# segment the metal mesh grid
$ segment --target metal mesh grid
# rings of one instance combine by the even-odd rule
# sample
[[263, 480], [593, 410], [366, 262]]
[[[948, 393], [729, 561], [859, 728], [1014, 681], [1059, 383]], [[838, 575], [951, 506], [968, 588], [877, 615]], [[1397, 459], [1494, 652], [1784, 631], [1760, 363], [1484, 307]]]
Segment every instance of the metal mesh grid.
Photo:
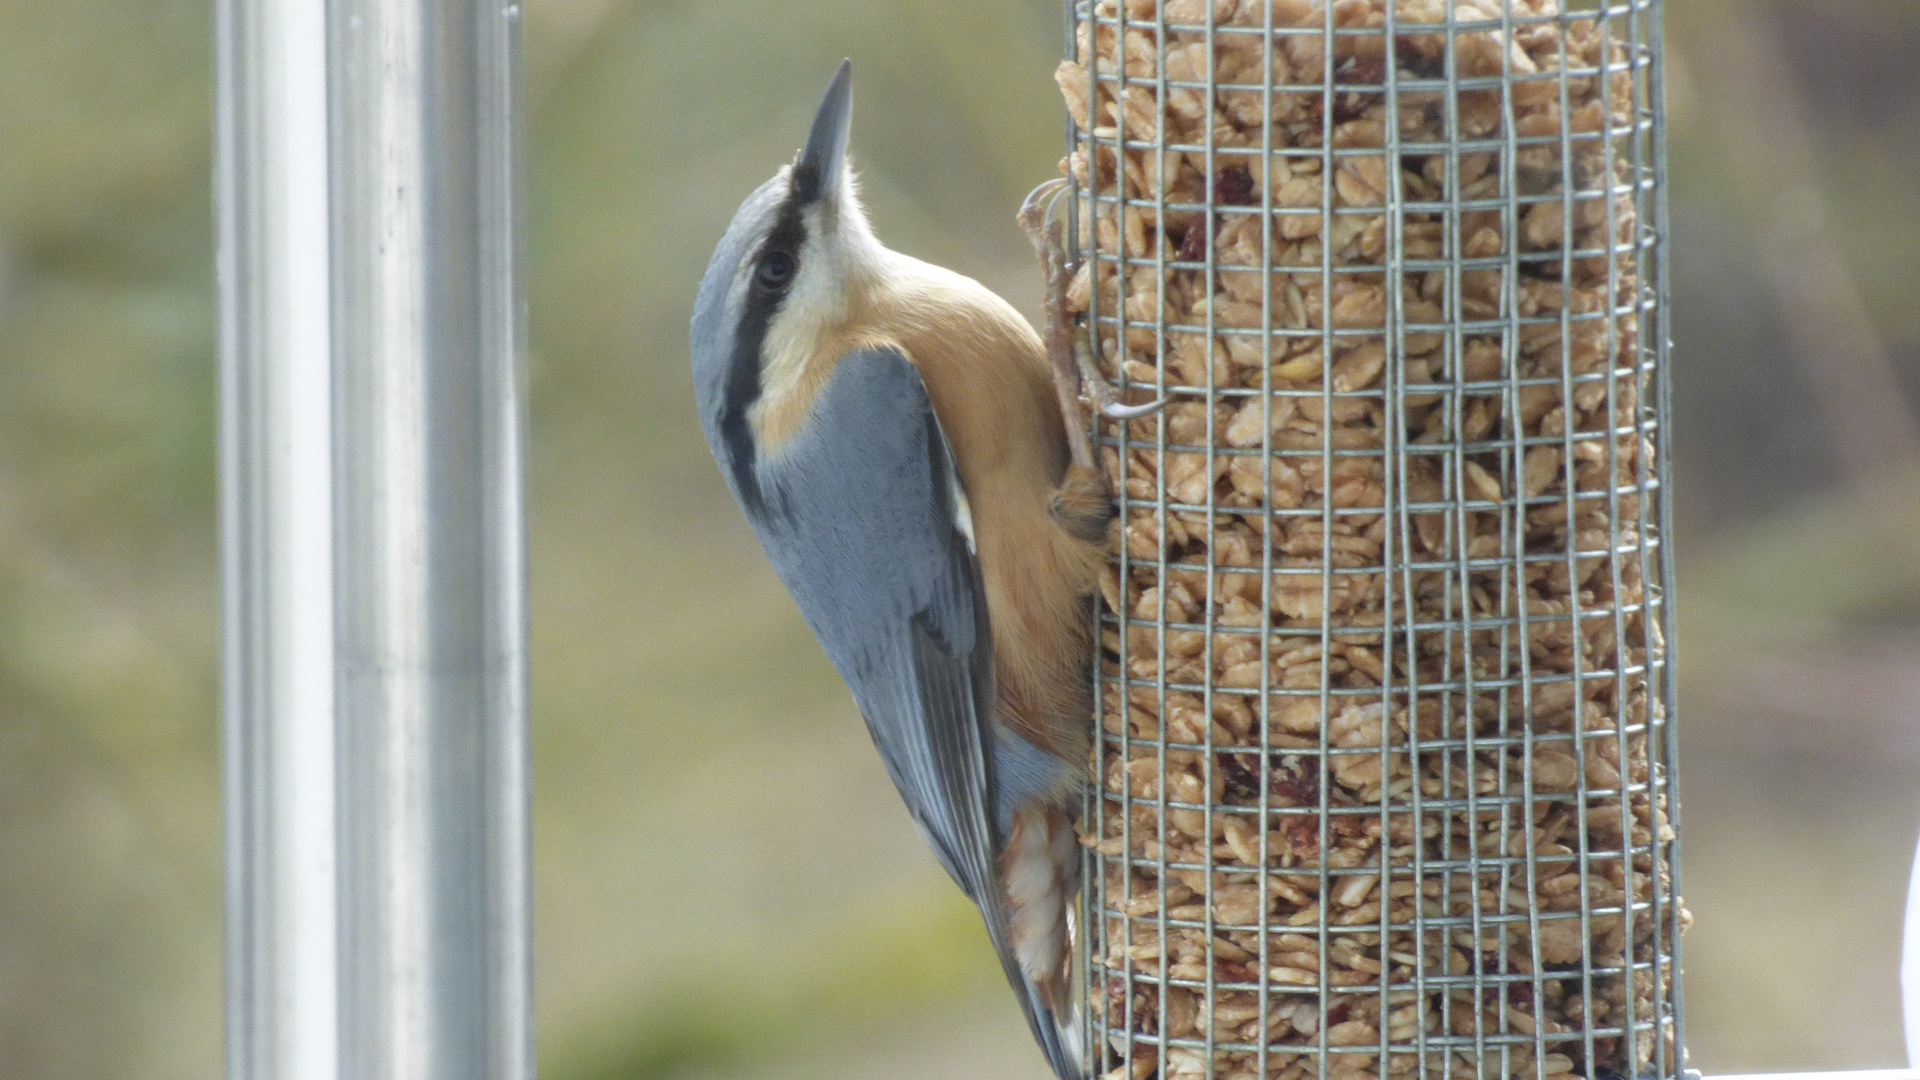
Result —
[[1658, 0], [1562, 12], [1552, 0], [1102, 0], [1067, 7], [1069, 54], [1058, 75], [1071, 116], [1070, 310], [1096, 366], [1130, 398], [1169, 403], [1149, 418], [1103, 422], [1096, 444], [1119, 501], [1124, 543], [1105, 579], [1086, 907], [1087, 1061], [1108, 1078], [1674, 1076], [1680, 1068], [1679, 936], [1688, 918], [1676, 894], [1664, 460], [1666, 329]]

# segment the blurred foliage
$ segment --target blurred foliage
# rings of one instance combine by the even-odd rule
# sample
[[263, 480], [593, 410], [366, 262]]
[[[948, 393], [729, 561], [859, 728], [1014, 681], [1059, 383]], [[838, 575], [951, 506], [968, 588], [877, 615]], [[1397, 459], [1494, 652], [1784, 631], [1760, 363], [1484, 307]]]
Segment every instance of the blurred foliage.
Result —
[[[900, 809], [850, 704], [728, 502], [694, 424], [683, 343], [689, 302], [708, 251], [739, 199], [792, 153], [832, 64], [849, 54], [856, 66], [856, 157], [879, 230], [893, 245], [982, 278], [1031, 311], [1036, 279], [1010, 210], [1059, 158], [1061, 118], [1049, 77], [1060, 42], [1059, 9], [1047, 1], [536, 0], [527, 6], [538, 969], [543, 1071], [556, 1080], [782, 1076], [1041, 1074], [967, 904], [949, 887]], [[0, 928], [0, 1072], [11, 1080], [206, 1077], [218, 1071], [219, 966], [208, 6], [203, 0], [19, 0], [0, 10]], [[1798, 86], [1824, 163], [1818, 179], [1851, 271], [1911, 389], [1920, 352], [1920, 143], [1920, 8], [1894, 0], [1752, 4], [1672, 4], [1675, 452], [1680, 547], [1688, 897], [1699, 919], [1687, 960], [1694, 1063], [1712, 1071], [1894, 1064], [1891, 943], [1914, 827], [1914, 747], [1773, 741], [1802, 718], [1754, 695], [1743, 672], [1776, 658], [1867, 657], [1860, 640], [1920, 640], [1920, 575], [1899, 549], [1861, 527], [1806, 402], [1808, 370], [1781, 352], [1777, 305], [1753, 271], [1755, 220], [1731, 199], [1712, 109], [1727, 107], [1686, 61], [1728, 18], [1778, 17]], [[1842, 728], [1895, 731], [1840, 692], [1820, 698]]]
[[202, 5], [82, 1], [0, 5], [0, 928], [0, 1072], [10, 1077], [205, 1077], [218, 1060], [219, 881], [214, 726], [211, 209], [207, 195], [209, 47]]

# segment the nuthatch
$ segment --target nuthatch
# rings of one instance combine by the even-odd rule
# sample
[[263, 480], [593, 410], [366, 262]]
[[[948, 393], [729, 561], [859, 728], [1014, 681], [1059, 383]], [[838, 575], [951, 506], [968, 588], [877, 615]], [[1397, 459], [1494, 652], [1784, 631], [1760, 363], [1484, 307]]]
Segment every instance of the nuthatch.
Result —
[[744, 201], [716, 249], [700, 284], [690, 336], [697, 401], [710, 448], [771, 561], [851, 691], [898, 790], [945, 869], [976, 904], [1035, 1035], [1061, 1080], [1081, 1080], [1070, 996], [1073, 905], [1081, 882], [1074, 825], [1088, 767], [1091, 594], [1104, 558], [1112, 503], [1089, 461], [1071, 461], [1067, 412], [1043, 341], [1013, 307], [972, 279], [885, 248], [870, 230], [845, 159], [850, 119], [850, 65], [842, 62], [798, 156]]

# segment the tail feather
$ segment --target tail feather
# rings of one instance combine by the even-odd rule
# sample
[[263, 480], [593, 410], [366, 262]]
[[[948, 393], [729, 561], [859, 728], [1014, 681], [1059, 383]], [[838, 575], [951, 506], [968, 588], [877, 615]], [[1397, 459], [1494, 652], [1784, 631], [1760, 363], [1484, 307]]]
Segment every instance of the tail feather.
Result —
[[994, 935], [1001, 959], [1035, 1036], [1059, 1080], [1084, 1080], [1086, 1070], [1079, 1051], [1079, 1018], [1072, 1002], [1073, 908], [1079, 891], [1081, 860], [1070, 814], [1060, 808], [1037, 801], [1016, 813], [1000, 867], [1005, 888], [1004, 935]]
[[1036, 989], [1029, 982], [1021, 990], [1028, 1020], [1034, 1035], [1056, 1076], [1063, 1080], [1084, 1080], [1086, 1072], [1079, 1046], [1080, 1027], [1076, 1011], [1067, 1006], [1057, 1009], [1042, 1002]]

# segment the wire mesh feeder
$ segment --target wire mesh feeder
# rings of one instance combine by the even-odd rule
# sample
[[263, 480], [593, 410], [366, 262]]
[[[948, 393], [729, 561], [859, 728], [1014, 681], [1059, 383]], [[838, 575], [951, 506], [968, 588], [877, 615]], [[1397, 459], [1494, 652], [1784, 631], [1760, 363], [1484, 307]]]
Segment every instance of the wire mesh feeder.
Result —
[[1088, 1060], [1110, 1079], [1674, 1076], [1680, 1069], [1679, 935], [1689, 920], [1674, 889], [1672, 689], [1665, 629], [1663, 173], [1657, 0], [1565, 13], [1545, 0], [1102, 0], [1069, 8], [1069, 57], [1057, 73], [1072, 120], [1072, 280], [1065, 300], [1099, 369], [1133, 399], [1168, 399], [1150, 418], [1103, 422], [1097, 445], [1120, 503], [1124, 540], [1104, 583], [1096, 790], [1088, 806]]

